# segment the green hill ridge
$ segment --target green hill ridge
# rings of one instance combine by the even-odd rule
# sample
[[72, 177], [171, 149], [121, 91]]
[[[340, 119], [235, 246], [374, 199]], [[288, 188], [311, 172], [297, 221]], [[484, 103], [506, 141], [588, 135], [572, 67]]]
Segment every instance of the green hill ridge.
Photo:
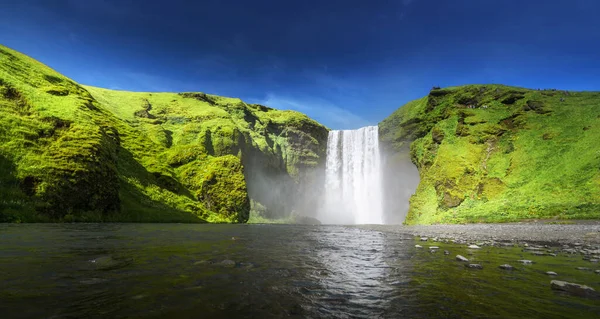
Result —
[[[277, 110], [260, 105], [245, 103], [241, 100], [200, 93], [140, 93], [108, 90], [80, 85], [31, 58], [0, 45], [0, 173], [0, 222], [67, 221], [184, 222], [247, 222], [251, 208], [262, 218], [284, 217], [310, 210], [321, 190], [311, 186], [324, 164], [328, 129], [299, 112]], [[280, 198], [294, 199], [281, 202]]]
[[[195, 92], [179, 93], [131, 92], [102, 89], [78, 84], [37, 61], [0, 45], [0, 222], [91, 221], [150, 222], [219, 222], [234, 223], [278, 218], [289, 222], [296, 216], [314, 216], [322, 196], [328, 129], [302, 113], [278, 110], [236, 99]], [[583, 219], [600, 218], [600, 92], [572, 92], [557, 90], [535, 90], [499, 85], [467, 85], [458, 87], [432, 89], [427, 96], [404, 105], [379, 124], [380, 142], [383, 150], [386, 208], [388, 217], [403, 216], [405, 187], [402, 172], [414, 164], [419, 171], [420, 181], [410, 200], [406, 224], [419, 224], [515, 221], [529, 219]]]
[[407, 156], [417, 166], [421, 180], [415, 193], [411, 198], [406, 224], [419, 224], [481, 222], [504, 222], [528, 219], [583, 219], [600, 217], [600, 92], [571, 92], [552, 89], [546, 90], [535, 90], [499, 85], [469, 85], [458, 87], [432, 89], [427, 97], [406, 104], [380, 123], [380, 138], [390, 159], [400, 164]]

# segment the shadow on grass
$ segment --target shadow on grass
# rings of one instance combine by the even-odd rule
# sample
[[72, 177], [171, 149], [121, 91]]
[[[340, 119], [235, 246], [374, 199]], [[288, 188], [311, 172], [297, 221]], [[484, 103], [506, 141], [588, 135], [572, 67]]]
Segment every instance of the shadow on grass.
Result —
[[[112, 216], [108, 216], [107, 221], [140, 222], [176, 222], [199, 223], [206, 223], [206, 221], [199, 216], [201, 212], [190, 203], [193, 199], [193, 195], [175, 179], [169, 176], [156, 172], [150, 172], [136, 160], [131, 152], [124, 148], [119, 148], [119, 154], [118, 167], [120, 179], [120, 189], [119, 194], [121, 202], [121, 212]], [[144, 189], [149, 189], [154, 185], [165, 191], [171, 192], [174, 196], [170, 196], [174, 202], [188, 207], [190, 211], [183, 210], [172, 207], [164, 202], [153, 199], [139, 188], [130, 182], [131, 178], [137, 180]], [[198, 215], [193, 212], [194, 210], [198, 212]]]

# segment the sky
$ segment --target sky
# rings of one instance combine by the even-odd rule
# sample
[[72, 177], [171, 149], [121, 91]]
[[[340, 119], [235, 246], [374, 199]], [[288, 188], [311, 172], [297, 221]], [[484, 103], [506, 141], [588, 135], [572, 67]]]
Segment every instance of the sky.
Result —
[[170, 1], [140, 0], [20, 0], [2, 1], [0, 13], [0, 43], [33, 57], [82, 84], [121, 90], [165, 92], [197, 91], [240, 98], [249, 103], [258, 103], [281, 109], [294, 109], [305, 113], [332, 129], [353, 129], [378, 123], [406, 102], [426, 95], [433, 86], [494, 83], [536, 88], [554, 88], [572, 90], [600, 90], [600, 0], [308, 0], [299, 1], [233, 0]]

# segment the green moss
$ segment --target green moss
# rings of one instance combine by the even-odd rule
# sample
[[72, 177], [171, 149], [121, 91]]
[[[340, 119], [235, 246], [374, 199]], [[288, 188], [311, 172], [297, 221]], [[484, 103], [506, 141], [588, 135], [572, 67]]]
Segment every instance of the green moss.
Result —
[[405, 145], [410, 143], [411, 159], [420, 171], [421, 182], [411, 201], [406, 223], [502, 222], [531, 218], [600, 218], [600, 190], [599, 177], [600, 157], [594, 144], [600, 137], [600, 93], [592, 92], [538, 91], [499, 85], [470, 85], [432, 91], [427, 97], [407, 104], [380, 123], [380, 134], [383, 146], [392, 154], [405, 151]]
[[249, 105], [240, 100], [201, 93], [158, 93], [115, 91], [79, 85], [44, 65], [13, 50], [0, 46], [0, 171], [5, 178], [0, 180], [0, 221], [53, 221], [246, 222], [250, 208], [248, 193], [267, 207], [268, 212], [286, 215], [294, 210], [294, 206], [280, 206], [270, 190], [256, 183], [256, 179], [284, 181], [281, 188], [301, 198], [303, 190], [299, 182], [313, 175], [324, 161], [327, 133], [326, 128], [298, 112], [277, 110], [258, 105]]

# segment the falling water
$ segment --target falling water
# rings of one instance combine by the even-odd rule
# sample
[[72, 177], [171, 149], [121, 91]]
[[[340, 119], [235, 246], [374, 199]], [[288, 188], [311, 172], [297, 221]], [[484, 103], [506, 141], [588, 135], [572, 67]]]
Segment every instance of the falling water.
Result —
[[332, 224], [383, 224], [381, 169], [377, 126], [369, 126], [354, 130], [330, 131], [328, 138], [326, 169], [326, 197], [325, 206], [320, 215], [320, 219], [323, 223]]

